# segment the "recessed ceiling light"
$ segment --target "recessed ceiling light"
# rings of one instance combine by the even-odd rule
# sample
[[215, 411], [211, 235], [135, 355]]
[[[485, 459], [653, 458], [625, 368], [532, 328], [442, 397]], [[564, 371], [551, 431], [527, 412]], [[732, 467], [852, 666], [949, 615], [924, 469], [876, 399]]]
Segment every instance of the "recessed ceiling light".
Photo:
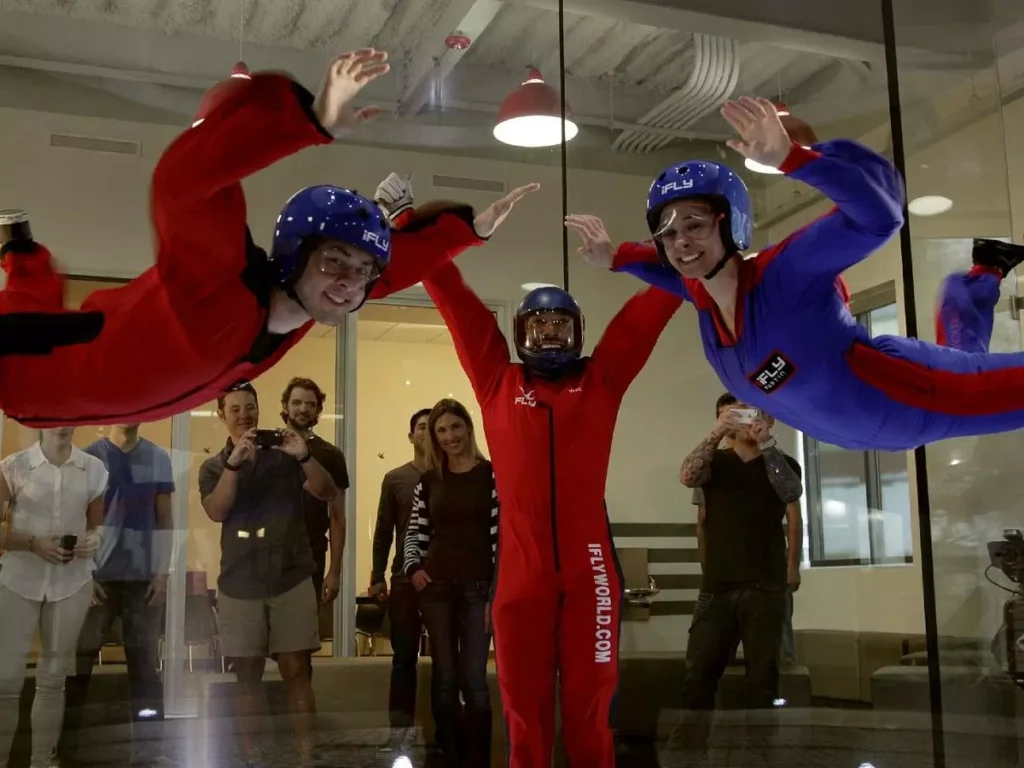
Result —
[[551, 283], [537, 282], [529, 282], [521, 284], [521, 288], [525, 291], [532, 291], [540, 288], [549, 287], [560, 287], [556, 285]]
[[908, 209], [911, 214], [925, 217], [939, 215], [948, 211], [953, 207], [953, 201], [947, 197], [935, 195], [917, 197], [908, 204]]

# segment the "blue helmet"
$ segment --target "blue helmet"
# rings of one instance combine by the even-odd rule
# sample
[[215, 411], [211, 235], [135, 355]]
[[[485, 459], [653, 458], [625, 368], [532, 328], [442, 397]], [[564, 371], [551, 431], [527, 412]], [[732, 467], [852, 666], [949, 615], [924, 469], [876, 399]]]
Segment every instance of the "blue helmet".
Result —
[[[729, 206], [723, 228], [723, 240], [727, 250], [745, 250], [750, 246], [752, 235], [752, 213], [750, 197], [746, 185], [740, 176], [726, 166], [717, 163], [702, 161], [690, 161], [671, 166], [656, 178], [649, 189], [647, 204], [647, 222], [652, 234], [657, 231], [662, 210], [669, 203], [693, 197], [723, 198]], [[661, 246], [659, 242], [656, 246], [661, 253]]]
[[[543, 286], [532, 290], [525, 296], [516, 311], [514, 333], [516, 350], [520, 358], [527, 366], [543, 373], [556, 374], [579, 359], [583, 349], [584, 320], [580, 307], [568, 292], [556, 286]], [[566, 315], [572, 324], [569, 346], [561, 349], [550, 349], [538, 348], [534, 340], [529, 338], [527, 319], [533, 316], [548, 312]]]
[[353, 191], [330, 185], [309, 186], [294, 194], [285, 205], [276, 222], [270, 259], [280, 284], [288, 285], [301, 275], [310, 252], [309, 243], [313, 238], [337, 240], [370, 254], [375, 260], [379, 270], [383, 270], [390, 260], [391, 231], [386, 216], [375, 203]]

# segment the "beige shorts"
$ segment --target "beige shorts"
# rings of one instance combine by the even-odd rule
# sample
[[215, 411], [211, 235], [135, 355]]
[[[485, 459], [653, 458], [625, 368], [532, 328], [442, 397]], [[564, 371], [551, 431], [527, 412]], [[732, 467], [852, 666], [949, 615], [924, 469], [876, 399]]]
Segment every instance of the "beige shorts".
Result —
[[318, 607], [318, 601], [310, 578], [283, 594], [264, 599], [236, 599], [222, 594], [218, 595], [218, 611], [221, 653], [228, 658], [252, 658], [275, 657], [279, 654], [320, 650]]

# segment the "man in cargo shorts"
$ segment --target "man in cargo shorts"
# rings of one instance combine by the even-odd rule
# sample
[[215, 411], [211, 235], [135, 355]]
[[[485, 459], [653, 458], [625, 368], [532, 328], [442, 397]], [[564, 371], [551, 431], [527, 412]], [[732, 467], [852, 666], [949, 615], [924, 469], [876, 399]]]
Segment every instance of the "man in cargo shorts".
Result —
[[311, 654], [319, 649], [317, 597], [312, 583], [313, 555], [307, 531], [303, 503], [304, 490], [327, 502], [338, 493], [330, 475], [311, 454], [304, 438], [288, 427], [276, 433], [257, 432], [259, 413], [256, 391], [250, 383], [241, 384], [218, 399], [218, 416], [230, 434], [225, 448], [204, 462], [198, 475], [203, 508], [212, 521], [221, 523], [221, 571], [218, 582], [218, 607], [222, 650], [239, 682], [239, 715], [243, 720], [243, 746], [250, 761], [254, 757], [249, 732], [263, 710], [263, 672], [268, 655], [276, 661], [287, 691], [297, 739], [299, 766], [311, 765], [309, 733], [314, 702], [310, 679]]

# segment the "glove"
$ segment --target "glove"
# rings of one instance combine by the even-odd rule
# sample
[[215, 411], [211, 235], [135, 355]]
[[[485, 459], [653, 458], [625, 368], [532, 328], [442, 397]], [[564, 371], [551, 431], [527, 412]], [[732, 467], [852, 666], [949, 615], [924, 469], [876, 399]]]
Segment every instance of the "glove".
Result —
[[378, 187], [374, 196], [375, 201], [383, 210], [393, 224], [405, 212], [412, 210], [413, 206], [413, 195], [411, 187], [412, 176], [404, 178], [395, 173], [391, 173]]

